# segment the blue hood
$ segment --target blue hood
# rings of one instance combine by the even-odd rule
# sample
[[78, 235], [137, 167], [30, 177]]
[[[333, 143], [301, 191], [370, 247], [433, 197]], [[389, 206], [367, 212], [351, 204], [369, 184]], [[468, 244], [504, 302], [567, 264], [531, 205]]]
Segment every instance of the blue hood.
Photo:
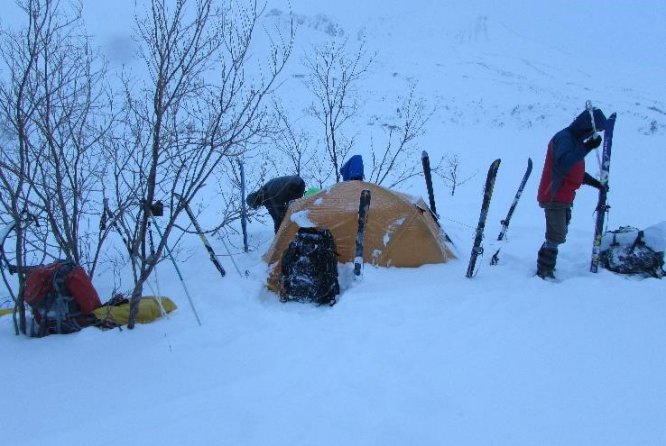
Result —
[[[569, 127], [573, 134], [579, 137], [588, 137], [593, 131], [593, 127], [590, 114], [588, 110], [583, 110], [575, 119]], [[605, 130], [607, 120], [604, 114], [600, 109], [594, 108], [593, 111], [596, 129], [597, 131], [601, 131]]]

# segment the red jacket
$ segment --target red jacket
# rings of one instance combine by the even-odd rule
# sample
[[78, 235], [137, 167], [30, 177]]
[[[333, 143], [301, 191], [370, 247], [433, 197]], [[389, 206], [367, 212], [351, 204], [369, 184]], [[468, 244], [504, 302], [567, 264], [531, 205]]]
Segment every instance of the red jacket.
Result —
[[558, 163], [553, 163], [554, 151], [554, 143], [552, 139], [549, 144], [539, 186], [537, 199], [539, 203], [557, 202], [561, 203], [572, 204], [575, 198], [576, 192], [583, 183], [585, 172], [585, 164], [584, 157], [571, 166], [567, 172], [558, 167]]
[[593, 133], [593, 129], [604, 130], [606, 119], [600, 109], [594, 109], [594, 117], [596, 126], [593, 126], [589, 111], [584, 111], [573, 121], [571, 125], [555, 134], [549, 143], [538, 191], [537, 199], [540, 204], [555, 202], [567, 204], [573, 203], [577, 189], [584, 183], [601, 187], [600, 183], [585, 173], [585, 156], [592, 150], [584, 146], [584, 139]]

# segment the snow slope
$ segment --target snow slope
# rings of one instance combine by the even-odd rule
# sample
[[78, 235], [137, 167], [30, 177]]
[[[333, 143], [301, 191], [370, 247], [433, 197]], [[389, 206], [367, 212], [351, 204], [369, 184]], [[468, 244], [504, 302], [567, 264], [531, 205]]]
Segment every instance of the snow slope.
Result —
[[[167, 262], [158, 270], [159, 288], [180, 306], [169, 318], [131, 330], [86, 330], [73, 335], [31, 339], [14, 336], [10, 318], [0, 317], [1, 382], [0, 415], [3, 444], [266, 445], [591, 445], [666, 445], [666, 290], [663, 281], [622, 277], [601, 269], [599, 274], [588, 273], [596, 195], [590, 188], [579, 191], [567, 243], [561, 247], [557, 273], [560, 283], [548, 283], [534, 277], [536, 252], [543, 239], [543, 216], [534, 199], [547, 142], [554, 132], [567, 125], [590, 98], [608, 114], [618, 112], [610, 181], [610, 230], [624, 224], [643, 228], [666, 220], [666, 209], [660, 188], [666, 156], [665, 4], [657, 0], [612, 4], [595, 0], [543, 2], [344, 0], [326, 3], [291, 0], [291, 11], [298, 17], [297, 50], [282, 90], [297, 103], [305, 100], [298, 52], [335, 34], [355, 39], [362, 34], [378, 57], [364, 85], [366, 104], [358, 125], [360, 142], [381, 137], [381, 124], [396, 95], [417, 79], [419, 92], [439, 107], [418, 145], [432, 157], [457, 152], [464, 172], [474, 176], [451, 197], [441, 179], [435, 178], [437, 205], [444, 226], [455, 242], [460, 260], [413, 269], [366, 267], [361, 280], [353, 280], [352, 265], [341, 265], [342, 294], [337, 305], [329, 309], [281, 302], [264, 288], [266, 265], [260, 260], [273, 235], [270, 218], [250, 224], [250, 254], [231, 247], [239, 272], [227, 256], [221, 258], [229, 274], [222, 280], [194, 236], [184, 238], [190, 257], [180, 266], [202, 322], [198, 327], [179, 280]], [[502, 158], [487, 226], [486, 255], [475, 279], [464, 278], [487, 167], [494, 158]], [[120, 6], [113, 22], [97, 2], [85, 1], [86, 17], [107, 50], [124, 35], [129, 17]], [[512, 221], [498, 266], [488, 266], [495, 239], [529, 157], [534, 158], [534, 171]], [[271, 0], [267, 22], [278, 20], [289, 11], [285, 1]], [[101, 274], [93, 280], [105, 301], [114, 286], [112, 278]], [[405, 186], [404, 192], [425, 196], [425, 183], [420, 178]], [[589, 156], [588, 171], [596, 174], [596, 160]], [[226, 252], [220, 240], [212, 240], [217, 252]]]

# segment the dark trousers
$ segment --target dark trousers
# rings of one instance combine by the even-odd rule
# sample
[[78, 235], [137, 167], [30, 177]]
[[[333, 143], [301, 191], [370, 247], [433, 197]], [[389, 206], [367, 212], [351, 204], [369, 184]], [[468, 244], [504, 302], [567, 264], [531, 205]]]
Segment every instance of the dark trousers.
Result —
[[272, 201], [265, 204], [269, 213], [273, 220], [274, 226], [274, 232], [277, 233], [287, 211], [288, 203], [281, 203]]
[[558, 245], [565, 242], [572, 213], [570, 206], [566, 207], [554, 206], [556, 207], [544, 207], [546, 226], [545, 239], [549, 244]]
[[556, 264], [558, 252], [558, 246], [565, 242], [572, 213], [570, 204], [557, 203], [540, 204], [544, 209], [546, 225], [545, 240], [538, 252], [537, 265], [537, 274], [543, 277], [552, 276]]

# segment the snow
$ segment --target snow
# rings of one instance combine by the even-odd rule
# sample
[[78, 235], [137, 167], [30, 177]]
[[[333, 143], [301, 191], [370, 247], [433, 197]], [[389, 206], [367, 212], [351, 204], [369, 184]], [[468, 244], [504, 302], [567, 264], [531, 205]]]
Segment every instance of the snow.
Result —
[[388, 246], [389, 243], [391, 239], [392, 234], [404, 223], [405, 219], [406, 218], [398, 218], [392, 223], [388, 225], [387, 231], [383, 238], [383, 242], [384, 246]]
[[309, 218], [309, 210], [304, 210], [291, 214], [290, 219], [300, 227], [316, 227], [316, 224], [312, 222]]
[[[304, 71], [298, 60], [310, 44], [330, 38], [325, 30], [342, 30], [353, 44], [361, 33], [378, 57], [362, 88], [365, 108], [359, 122], [359, 148], [372, 137], [379, 141], [398, 92], [405, 94], [410, 81], [418, 81], [417, 91], [439, 106], [418, 143], [434, 160], [447, 153], [458, 153], [463, 177], [472, 177], [452, 195], [440, 177], [432, 178], [442, 225], [455, 244], [459, 260], [411, 269], [365, 267], [361, 278], [355, 278], [351, 263], [340, 267], [341, 296], [334, 308], [284, 303], [265, 288], [267, 265], [260, 259], [274, 237], [271, 218], [249, 224], [250, 253], [232, 249], [239, 274], [220, 240], [210, 240], [229, 273], [221, 279], [196, 235], [182, 238], [189, 259], [180, 263], [184, 284], [166, 261], [158, 268], [159, 288], [180, 306], [165, 319], [130, 330], [84, 330], [76, 334], [35, 339], [14, 336], [10, 317], [0, 317], [0, 382], [4, 383], [0, 405], [3, 444], [140, 445], [226, 444], [231, 445], [666, 445], [666, 289], [663, 281], [589, 272], [596, 193], [590, 187], [579, 190], [567, 242], [560, 247], [556, 284], [534, 278], [536, 253], [543, 239], [543, 214], [534, 199], [548, 139], [581, 111], [588, 98], [608, 114], [617, 112], [610, 181], [608, 228], [664, 226], [666, 207], [661, 192], [666, 151], [666, 30], [664, 1], [620, 2], [559, 0], [554, 2], [431, 0], [412, 1], [384, 0], [321, 2], [291, 0], [291, 11], [300, 18], [296, 51], [282, 89], [296, 104], [308, 94], [295, 75]], [[84, 14], [103, 50], [112, 52], [111, 64], [132, 63], [128, 49], [132, 0], [116, 1], [113, 8], [84, 0]], [[497, 156], [502, 158], [486, 230], [485, 253], [475, 278], [464, 278], [487, 167]], [[503, 243], [494, 242], [530, 155], [536, 164]], [[116, 282], [107, 269], [93, 279], [102, 298], [107, 301]], [[420, 178], [405, 186], [404, 193], [426, 197], [425, 182]], [[268, 9], [287, 14], [287, 1], [269, 0]], [[199, 327], [182, 286], [188, 289], [203, 323]], [[490, 267], [489, 258], [501, 245], [500, 264]], [[587, 171], [597, 175], [597, 160], [591, 154]], [[15, 18], [10, 7], [2, 20]]]
[[644, 240], [646, 244], [654, 250], [658, 252], [664, 252], [666, 257], [666, 220], [659, 223], [651, 226], [644, 229]]
[[[663, 252], [666, 257], [666, 220], [659, 223], [642, 229], [643, 233], [643, 240], [648, 247], [657, 252]], [[614, 234], [608, 233], [602, 238], [602, 242], [600, 246], [602, 250], [614, 243], [630, 246], [637, 240], [639, 228], [625, 227], [624, 230]]]

